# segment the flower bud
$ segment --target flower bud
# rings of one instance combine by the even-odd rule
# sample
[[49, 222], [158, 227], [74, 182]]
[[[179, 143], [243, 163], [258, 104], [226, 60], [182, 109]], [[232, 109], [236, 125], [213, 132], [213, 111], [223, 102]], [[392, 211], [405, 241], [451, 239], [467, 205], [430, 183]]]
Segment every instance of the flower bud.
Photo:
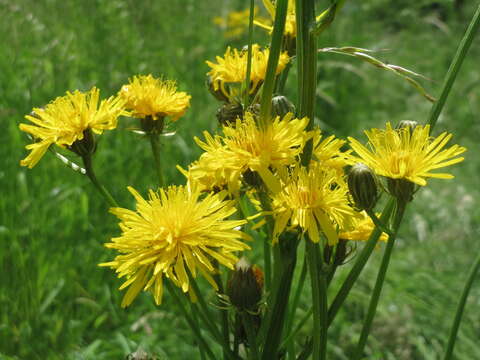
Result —
[[378, 199], [378, 193], [376, 176], [368, 166], [362, 163], [356, 163], [351, 168], [347, 179], [349, 191], [352, 197], [354, 205], [358, 210], [369, 210], [374, 207]]
[[222, 126], [227, 126], [235, 124], [237, 118], [243, 119], [243, 105], [236, 103], [227, 103], [220, 107], [217, 111], [216, 115], [217, 119]]
[[397, 129], [405, 128], [409, 128], [412, 132], [414, 129], [418, 124], [418, 122], [411, 120], [403, 120], [401, 121], [400, 121], [396, 128]]
[[388, 178], [387, 182], [388, 188], [389, 193], [401, 201], [405, 203], [413, 200], [413, 195], [415, 191], [415, 184], [407, 180], [403, 179], [396, 179]]
[[280, 118], [282, 118], [288, 113], [295, 113], [295, 107], [285, 96], [281, 95], [277, 95], [272, 98], [272, 113], [273, 117], [280, 116]]
[[250, 265], [245, 258], [241, 258], [235, 266], [235, 270], [227, 283], [226, 292], [229, 297], [231, 303], [239, 310], [245, 310], [256, 311], [262, 295], [263, 285], [263, 273], [258, 267]]

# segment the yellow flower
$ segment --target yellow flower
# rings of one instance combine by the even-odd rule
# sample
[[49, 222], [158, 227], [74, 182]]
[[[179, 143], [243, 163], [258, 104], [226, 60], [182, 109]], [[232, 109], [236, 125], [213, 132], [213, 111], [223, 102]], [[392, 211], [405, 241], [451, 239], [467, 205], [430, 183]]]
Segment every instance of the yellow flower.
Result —
[[115, 238], [104, 246], [118, 250], [120, 254], [113, 261], [100, 264], [115, 269], [119, 277], [126, 277], [126, 281], [121, 285], [120, 290], [129, 287], [122, 301], [122, 307], [129, 306], [141, 290], [149, 290], [153, 295], [157, 305], [161, 304], [163, 289], [163, 278], [166, 277], [185, 292], [191, 291], [188, 270], [194, 278], [199, 271], [216, 289], [216, 285], [211, 275], [216, 271], [213, 261], [215, 260], [232, 270], [238, 259], [233, 252], [249, 249], [240, 239], [248, 237], [235, 228], [244, 224], [246, 220], [225, 220], [236, 211], [234, 202], [224, 200], [225, 193], [210, 194], [202, 199], [198, 190], [180, 186], [171, 186], [165, 190], [161, 188], [158, 193], [151, 190], [147, 201], [130, 186], [129, 190], [137, 201], [136, 211], [120, 208], [113, 208], [109, 210], [120, 219], [121, 236]]
[[[288, 5], [286, 19], [285, 24], [284, 35], [288, 37], [295, 38], [296, 36], [296, 19], [295, 4], [295, 0], [288, 0]], [[270, 15], [272, 20], [276, 19], [275, 18], [275, 4], [270, 0], [262, 0], [265, 7]], [[273, 27], [270, 22], [266, 21], [262, 19], [256, 19], [254, 22], [256, 25], [269, 31], [270, 34], [273, 30]]]
[[328, 244], [332, 246], [339, 242], [338, 229], [349, 228], [353, 217], [357, 216], [356, 212], [349, 206], [348, 195], [348, 189], [343, 178], [338, 176], [335, 170], [330, 168], [312, 164], [309, 170], [303, 167], [294, 169], [279, 193], [272, 196], [273, 202], [273, 211], [275, 220], [274, 231], [274, 241], [289, 225], [294, 228], [298, 226], [309, 235], [312, 242], [320, 242], [320, 232], [323, 232], [328, 240]]
[[[222, 91], [224, 95], [230, 98], [233, 96], [239, 95], [239, 91], [234, 89], [228, 90], [226, 84], [240, 84], [245, 81], [246, 75], [248, 55], [246, 50], [241, 51], [228, 47], [223, 57], [216, 56], [217, 63], [206, 61], [207, 65], [212, 69], [207, 74], [211, 79], [214, 91]], [[259, 44], [252, 44], [252, 62], [250, 79], [252, 83], [248, 93], [254, 93], [265, 78], [269, 54], [269, 49], [261, 50]], [[287, 53], [283, 51], [280, 55], [276, 71], [278, 75], [285, 67], [289, 60]]]
[[443, 149], [452, 136], [444, 132], [436, 138], [429, 137], [430, 126], [417, 126], [412, 130], [408, 127], [397, 129], [392, 129], [391, 125], [387, 122], [386, 130], [374, 129], [365, 132], [369, 140], [369, 149], [364, 146], [349, 136], [350, 145], [360, 158], [359, 161], [363, 162], [379, 175], [389, 178], [406, 180], [421, 186], [426, 186], [426, 177], [449, 179], [453, 178], [453, 175], [444, 173], [433, 173], [432, 170], [452, 165], [461, 162], [465, 158], [457, 156], [465, 152], [466, 148], [454, 145], [447, 149]]
[[308, 118], [298, 119], [292, 119], [293, 115], [289, 113], [281, 120], [279, 116], [272, 121], [263, 129], [256, 124], [252, 114], [246, 112], [243, 121], [237, 119], [235, 126], [223, 128], [224, 136], [218, 136], [212, 137], [208, 132], [204, 132], [205, 142], [195, 138], [196, 143], [206, 152], [201, 155], [199, 162], [203, 165], [205, 172], [224, 177], [229, 189], [233, 193], [238, 192], [238, 185], [240, 177], [248, 170], [257, 172], [271, 191], [278, 192], [280, 188], [279, 180], [273, 175], [272, 170], [284, 166], [296, 163], [297, 157], [301, 154], [306, 141], [311, 137], [311, 133], [304, 131], [308, 123]]
[[[226, 18], [220, 17], [215, 17], [213, 20], [214, 24], [218, 25], [226, 30], [225, 37], [230, 38], [236, 38], [241, 36], [245, 32], [248, 27], [249, 22], [250, 10], [248, 7], [247, 9], [240, 11], [233, 11], [229, 13]], [[254, 17], [258, 12], [258, 8], [256, 5], [254, 8]], [[264, 21], [268, 21], [268, 19], [259, 18]]]
[[151, 75], [134, 76], [128, 84], [123, 86], [118, 94], [126, 101], [127, 109], [132, 110], [133, 116], [139, 118], [145, 118], [149, 116], [154, 120], [168, 116], [170, 116], [172, 121], [176, 121], [182, 116], [190, 105], [190, 100], [191, 96], [184, 92], [177, 92], [177, 87], [175, 82], [170, 80], [162, 80], [155, 78]]
[[333, 135], [329, 136], [326, 138], [322, 139], [321, 132], [317, 130], [313, 139], [313, 157], [323, 166], [330, 167], [336, 169], [339, 175], [342, 175], [344, 167], [351, 164], [350, 156], [351, 150], [343, 152], [341, 150], [342, 146], [347, 142], [344, 140], [338, 139]]
[[31, 114], [24, 117], [34, 124], [19, 124], [19, 129], [32, 135], [35, 142], [26, 146], [26, 149], [31, 150], [30, 154], [19, 163], [23, 166], [34, 167], [53, 143], [62, 147], [70, 147], [74, 142], [84, 139], [84, 131], [90, 130], [97, 134], [101, 134], [105, 130], [110, 130], [115, 128], [117, 124], [117, 118], [121, 115], [128, 115], [124, 108], [124, 100], [114, 97], [99, 102], [99, 90], [94, 87], [89, 91], [84, 93], [79, 91], [67, 92], [65, 96], [57, 98], [43, 108], [34, 108]]
[[[364, 210], [361, 214], [361, 218], [352, 218], [351, 229], [346, 229], [342, 230], [339, 234], [339, 239], [358, 241], [364, 241], [368, 240], [375, 226], [371, 218], [370, 218]], [[388, 235], [383, 232], [378, 240], [386, 242], [388, 239]], [[375, 214], [379, 217], [380, 217], [380, 214]]]

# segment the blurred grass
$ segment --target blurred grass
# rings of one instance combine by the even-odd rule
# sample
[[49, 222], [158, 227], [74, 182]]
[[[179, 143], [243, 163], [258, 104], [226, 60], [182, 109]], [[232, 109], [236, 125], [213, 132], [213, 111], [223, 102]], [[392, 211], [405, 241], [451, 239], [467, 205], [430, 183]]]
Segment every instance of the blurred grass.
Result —
[[[115, 289], [120, 285], [110, 270], [95, 266], [113, 255], [101, 245], [118, 232], [116, 221], [86, 179], [68, 169], [49, 154], [31, 171], [17, 165], [27, 152], [22, 148], [29, 140], [17, 129], [25, 114], [69, 90], [99, 87], [104, 97], [114, 94], [132, 75], [153, 73], [177, 80], [180, 89], [192, 94], [192, 106], [178, 123], [176, 136], [165, 139], [164, 151], [168, 159], [167, 176], [172, 182], [183, 182], [174, 165], [185, 166], [201, 153], [191, 138], [205, 129], [216, 129], [216, 105], [205, 90], [206, 60], [222, 54], [228, 43], [243, 47], [244, 39], [228, 41], [210, 19], [242, 7], [241, 1], [220, 2], [185, 0], [180, 2], [117, 0], [58, 1], [0, 0], [0, 122], [4, 130], [0, 134], [0, 274], [0, 358], [9, 356], [18, 359], [119, 359], [140, 347], [165, 359], [198, 358], [198, 353], [185, 323], [180, 320], [168, 296], [161, 307], [155, 307], [150, 296], [142, 294], [127, 311], [119, 308], [121, 293]], [[437, 359], [441, 353], [463, 282], [478, 246], [480, 212], [478, 205], [480, 102], [479, 42], [475, 40], [435, 131], [453, 131], [455, 143], [469, 147], [465, 162], [453, 168], [456, 181], [434, 181], [419, 193], [409, 212], [396, 248], [368, 349], [370, 359]], [[320, 40], [320, 46], [356, 46], [377, 50], [376, 58], [414, 70], [433, 80], [422, 82], [432, 95], [437, 95], [450, 61], [467, 24], [474, 4], [467, 3], [459, 10], [452, 1], [404, 1], [401, 5], [383, 0], [364, 2], [348, 2], [330, 30]], [[431, 105], [407, 84], [386, 73], [340, 55], [322, 54], [319, 58], [318, 120], [326, 132], [334, 132], [341, 137], [353, 134], [363, 139], [362, 129], [404, 119], [425, 121]], [[124, 119], [119, 130], [102, 136], [95, 162], [98, 172], [124, 207], [133, 204], [125, 186], [133, 185], [142, 192], [156, 184], [148, 144], [127, 130], [135, 122]], [[374, 258], [331, 332], [331, 358], [348, 359], [357, 338], [379, 260]], [[457, 359], [480, 359], [479, 334], [480, 288], [476, 283], [469, 301], [456, 350]], [[287, 95], [295, 98], [295, 70], [287, 85]], [[255, 37], [262, 43], [266, 35], [258, 29]]]

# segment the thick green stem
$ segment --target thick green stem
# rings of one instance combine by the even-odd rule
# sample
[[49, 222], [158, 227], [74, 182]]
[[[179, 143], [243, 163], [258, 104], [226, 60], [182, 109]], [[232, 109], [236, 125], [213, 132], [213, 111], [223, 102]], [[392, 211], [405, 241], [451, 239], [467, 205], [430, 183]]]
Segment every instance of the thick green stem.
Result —
[[389, 237], [387, 245], [385, 249], [381, 265], [379, 269], [376, 281], [368, 309], [367, 314], [357, 346], [354, 359], [358, 360], [363, 357], [363, 351], [370, 332], [372, 323], [375, 315], [386, 274], [393, 249], [395, 240], [406, 208], [406, 203], [399, 201], [397, 203], [397, 209], [393, 226], [393, 234]]
[[431, 125], [431, 129], [433, 129], [443, 108], [461, 66], [480, 24], [480, 5], [479, 5], [468, 27], [464, 36], [459, 45], [459, 46], [446, 75], [442, 88], [441, 94], [438, 100], [433, 106], [427, 123]]
[[326, 360], [327, 336], [328, 323], [327, 321], [328, 315], [327, 292], [326, 280], [325, 275], [321, 271], [323, 261], [320, 257], [320, 248], [318, 243], [314, 244], [308, 238], [306, 250], [310, 275], [312, 290], [313, 318], [313, 360]]
[[243, 325], [246, 333], [249, 345], [249, 360], [259, 360], [259, 353], [256, 338], [256, 334], [254, 325], [252, 315], [246, 312], [242, 312], [241, 316]]
[[172, 284], [168, 281], [164, 282], [171, 296], [173, 297], [175, 304], [177, 304], [184, 317], [191, 328], [193, 332], [197, 339], [199, 346], [203, 348], [203, 349], [210, 359], [215, 360], [216, 358], [213, 353], [208, 344], [204, 339], [199, 328], [196, 323], [190, 315], [184, 305], [183, 301], [180, 296], [176, 292], [176, 290]]
[[[228, 358], [226, 353], [230, 348], [229, 327], [228, 314], [228, 310], [222, 307], [222, 303], [219, 303], [219, 310], [221, 317], [221, 326], [223, 338], [223, 342], [225, 343], [228, 350], [224, 348], [224, 358]], [[222, 280], [220, 273], [217, 272], [213, 277], [217, 285], [218, 289], [218, 294], [224, 294], [224, 288]], [[218, 262], [217, 265], [218, 268]]]
[[[343, 304], [367, 262], [376, 245], [379, 238], [382, 232], [378, 227], [375, 227], [364, 247], [358, 256], [357, 260], [347, 276], [336, 296], [330, 306], [328, 312], [328, 326], [332, 323], [339, 310]], [[385, 207], [380, 218], [382, 223], [387, 223], [391, 216], [395, 203], [395, 198], [390, 198]], [[303, 350], [296, 360], [303, 360], [308, 358], [312, 351], [313, 345], [313, 341], [309, 340], [305, 345]]]
[[278, 260], [281, 262], [280, 271], [272, 297], [273, 301], [273, 306], [269, 310], [265, 318], [267, 331], [265, 337], [260, 336], [260, 339], [265, 339], [264, 349], [262, 355], [262, 360], [268, 360], [277, 358], [285, 321], [286, 315], [288, 308], [288, 301], [294, 272], [297, 258], [296, 254], [298, 243], [297, 235], [286, 234], [285, 238], [279, 239], [280, 257]]
[[86, 173], [86, 174], [91, 181], [92, 183], [102, 196], [103, 196], [110, 206], [114, 207], [118, 207], [118, 204], [112, 196], [108, 191], [98, 180], [93, 169], [92, 159], [91, 155], [87, 155], [82, 157]]
[[244, 109], [248, 108], [249, 103], [250, 93], [250, 86], [252, 59], [252, 53], [253, 33], [254, 11], [254, 0], [250, 0], [249, 26], [248, 35], [247, 63], [245, 83], [244, 96]]
[[[296, 0], [297, 39], [297, 59], [299, 79], [299, 101], [297, 113], [297, 117], [301, 118], [305, 116], [309, 118], [309, 122], [306, 131], [313, 129], [314, 121], [314, 113], [316, 93], [316, 84], [317, 78], [316, 69], [317, 53], [316, 38], [313, 34], [313, 30], [315, 26], [315, 4], [314, 0]], [[309, 165], [313, 148], [313, 141], [311, 138], [306, 144], [301, 157], [303, 167]]]
[[161, 160], [160, 147], [161, 149], [159, 134], [155, 132], [150, 132], [149, 136], [152, 152], [153, 153], [156, 172], [157, 174], [159, 187], [163, 187], [164, 183], [161, 164]]
[[275, 80], [277, 67], [282, 45], [282, 41], [287, 11], [288, 0], [277, 0], [276, 2], [275, 17], [271, 42], [270, 46], [270, 50], [265, 79], [263, 86], [260, 108], [260, 126], [264, 128], [269, 123], [271, 116], [271, 102], [275, 85]]
[[[345, 300], [354, 284], [355, 283], [373, 251], [382, 232], [377, 226], [375, 228], [358, 257], [353, 267], [350, 271], [341, 287], [329, 308], [329, 325], [332, 322]], [[382, 213], [380, 219], [382, 223], [387, 223], [394, 208], [395, 202], [395, 198], [390, 198]]]
[[455, 317], [452, 324], [444, 358], [444, 360], [451, 360], [453, 357], [453, 352], [460, 324], [468, 296], [473, 283], [476, 276], [480, 268], [480, 253], [475, 260], [472, 266], [457, 307]]

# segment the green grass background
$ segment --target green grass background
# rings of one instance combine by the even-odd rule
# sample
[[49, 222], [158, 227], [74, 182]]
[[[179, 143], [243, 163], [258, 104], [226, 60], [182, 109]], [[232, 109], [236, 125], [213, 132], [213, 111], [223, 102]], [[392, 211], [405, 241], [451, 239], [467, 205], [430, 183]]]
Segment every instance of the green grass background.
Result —
[[[243, 1], [163, 0], [65, 0], [0, 0], [0, 229], [0, 359], [121, 359], [139, 347], [164, 359], [200, 358], [193, 340], [168, 296], [161, 307], [156, 307], [149, 295], [141, 295], [127, 311], [120, 308], [119, 282], [111, 271], [96, 264], [114, 257], [102, 244], [118, 234], [117, 222], [87, 180], [47, 154], [32, 171], [19, 166], [19, 160], [26, 156], [27, 137], [17, 129], [25, 114], [70, 90], [99, 87], [104, 97], [114, 94], [132, 75], [149, 73], [178, 80], [179, 88], [192, 94], [191, 107], [176, 126], [177, 134], [164, 140], [166, 177], [175, 184], [184, 181], [175, 169], [175, 164], [187, 165], [201, 153], [192, 138], [205, 129], [216, 130], [216, 105], [203, 86], [208, 69], [204, 61], [222, 54], [228, 44], [243, 47], [245, 39], [225, 40], [222, 30], [212, 24], [212, 18], [246, 6]], [[480, 82], [480, 38], [476, 38], [435, 131], [453, 131], [455, 142], [467, 147], [466, 161], [450, 169], [457, 177], [452, 181], [434, 180], [418, 193], [403, 224], [368, 347], [369, 359], [440, 359], [458, 298], [471, 262], [478, 251], [480, 209], [478, 205]], [[437, 97], [446, 71], [476, 4], [467, 0], [459, 10], [453, 1], [398, 1], [374, 0], [366, 2], [348, 2], [334, 24], [319, 41], [320, 47], [352, 45], [377, 50], [376, 56], [387, 62], [407, 67], [432, 79], [421, 83]], [[371, 66], [340, 55], [319, 55], [318, 120], [324, 130], [341, 136], [354, 135], [364, 140], [362, 129], [407, 119], [425, 122], [431, 105], [405, 82]], [[125, 186], [131, 185], [143, 192], [156, 184], [148, 143], [128, 130], [136, 123], [123, 118], [118, 130], [102, 135], [95, 161], [98, 174], [124, 206], [133, 206]], [[356, 340], [381, 255], [379, 250], [356, 285], [330, 334], [330, 359], [348, 359]], [[474, 284], [455, 351], [458, 359], [480, 359], [480, 285]], [[295, 73], [287, 84], [287, 95], [295, 99]], [[256, 29], [256, 41], [266, 44], [266, 34]], [[339, 276], [348, 271], [348, 263]]]

